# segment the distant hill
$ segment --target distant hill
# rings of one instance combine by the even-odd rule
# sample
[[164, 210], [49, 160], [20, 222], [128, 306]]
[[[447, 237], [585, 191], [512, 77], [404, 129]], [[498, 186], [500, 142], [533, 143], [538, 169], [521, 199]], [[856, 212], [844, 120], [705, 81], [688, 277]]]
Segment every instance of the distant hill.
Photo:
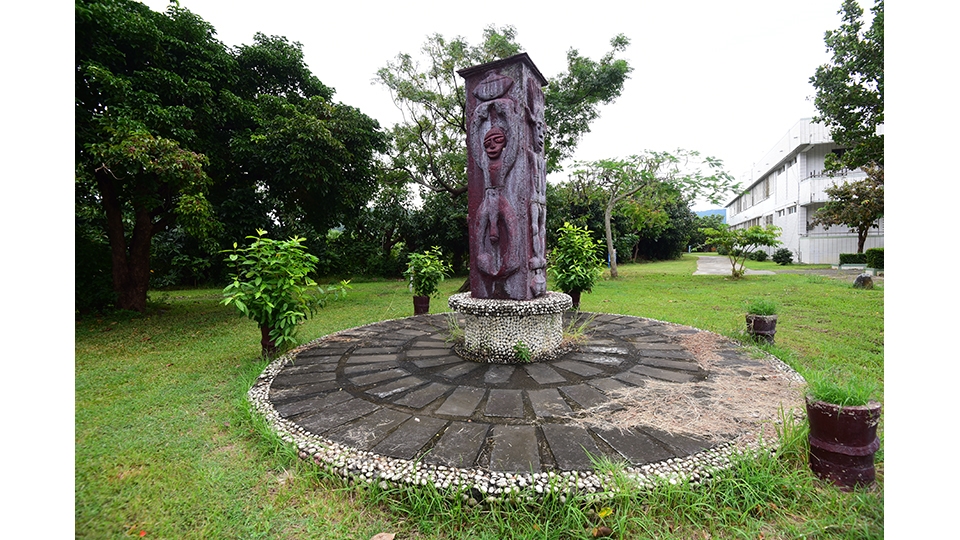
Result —
[[699, 217], [711, 215], [719, 215], [723, 216], [724, 220], [723, 222], [726, 223], [725, 217], [726, 213], [725, 209], [709, 209], [711, 210], [697, 211], [694, 213]]

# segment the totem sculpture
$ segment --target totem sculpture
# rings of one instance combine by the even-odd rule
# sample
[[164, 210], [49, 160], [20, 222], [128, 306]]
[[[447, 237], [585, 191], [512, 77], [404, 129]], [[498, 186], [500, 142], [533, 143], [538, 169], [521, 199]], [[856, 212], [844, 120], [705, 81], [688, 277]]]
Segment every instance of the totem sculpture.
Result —
[[544, 95], [541, 88], [547, 83], [526, 54], [458, 71], [466, 82], [470, 263], [470, 293], [453, 294], [448, 301], [450, 308], [464, 316], [463, 340], [455, 345], [456, 352], [465, 359], [486, 363], [517, 363], [550, 361], [563, 353], [563, 313], [572, 306], [572, 298], [561, 292], [547, 292], [545, 246], [546, 178], [544, 150]]
[[544, 96], [541, 88], [546, 81], [524, 52], [506, 59], [461, 70], [459, 74], [465, 78], [467, 122], [470, 264], [470, 284], [473, 298], [532, 300], [546, 293], [545, 222]]

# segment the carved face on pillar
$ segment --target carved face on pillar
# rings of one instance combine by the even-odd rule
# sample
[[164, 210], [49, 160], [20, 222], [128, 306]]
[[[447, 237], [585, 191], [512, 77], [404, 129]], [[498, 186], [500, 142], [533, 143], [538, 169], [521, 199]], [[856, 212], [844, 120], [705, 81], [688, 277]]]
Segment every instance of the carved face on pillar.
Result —
[[540, 117], [536, 119], [534, 126], [535, 127], [534, 138], [534, 149], [538, 152], [542, 151], [544, 147], [545, 139], [545, 129], [544, 122], [541, 115]]
[[483, 143], [485, 152], [491, 161], [497, 160], [500, 156], [506, 144], [506, 138], [504, 133], [499, 127], [493, 127], [485, 134]]

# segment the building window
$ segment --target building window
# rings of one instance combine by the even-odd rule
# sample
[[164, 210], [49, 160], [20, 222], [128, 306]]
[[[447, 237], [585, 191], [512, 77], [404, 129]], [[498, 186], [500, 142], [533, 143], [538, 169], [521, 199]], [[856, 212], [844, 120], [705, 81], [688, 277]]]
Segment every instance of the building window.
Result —
[[795, 205], [787, 208], [787, 212], [788, 214], [792, 214], [796, 213], [797, 209], [796, 205]]
[[767, 225], [772, 225], [773, 223], [773, 216], [774, 215], [770, 214], [764, 217], [764, 224]]

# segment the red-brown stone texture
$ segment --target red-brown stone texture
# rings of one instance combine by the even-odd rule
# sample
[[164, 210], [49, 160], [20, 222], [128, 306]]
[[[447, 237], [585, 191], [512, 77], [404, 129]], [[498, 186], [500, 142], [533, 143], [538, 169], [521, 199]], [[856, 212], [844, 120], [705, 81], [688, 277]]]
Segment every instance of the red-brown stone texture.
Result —
[[530, 300], [546, 293], [545, 224], [546, 200], [545, 196], [546, 178], [544, 151], [544, 97], [541, 88], [547, 82], [526, 54], [522, 53], [503, 60], [471, 67], [457, 72], [465, 79], [467, 124], [470, 267], [471, 294], [475, 298]]

